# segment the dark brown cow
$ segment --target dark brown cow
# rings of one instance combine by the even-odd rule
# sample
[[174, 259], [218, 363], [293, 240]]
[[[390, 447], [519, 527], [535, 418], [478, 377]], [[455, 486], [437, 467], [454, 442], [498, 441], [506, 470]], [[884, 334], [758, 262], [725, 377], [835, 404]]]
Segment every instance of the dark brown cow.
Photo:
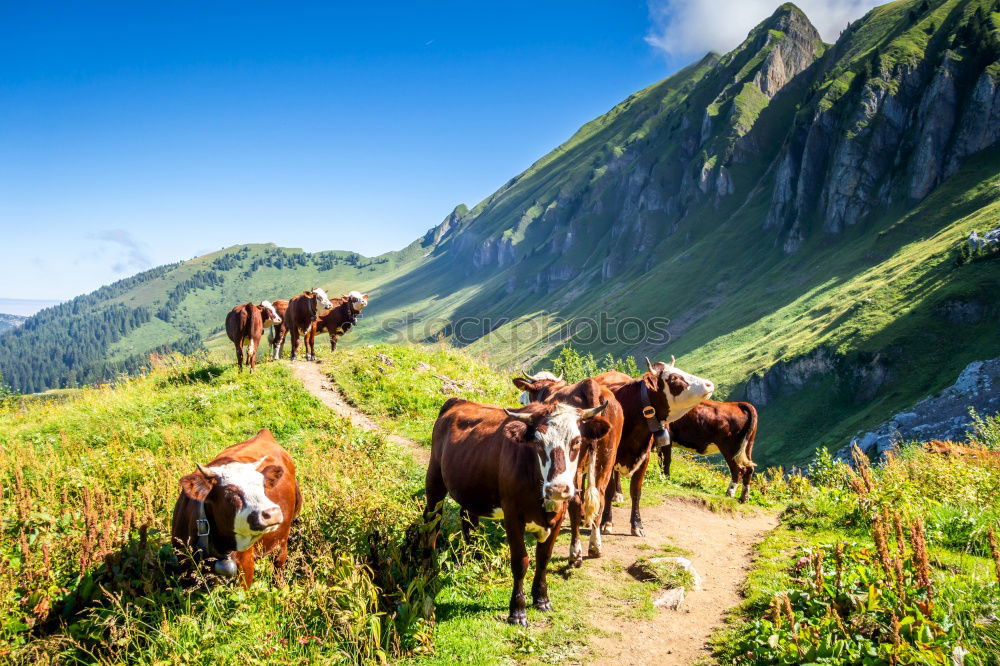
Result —
[[[575, 485], [582, 491], [585, 473], [587, 482], [586, 493], [577, 492], [570, 502], [571, 539], [569, 561], [572, 566], [582, 565], [583, 552], [580, 536], [581, 523], [590, 529], [588, 553], [589, 557], [600, 557], [602, 545], [599, 520], [602, 515], [606, 489], [614, 470], [617, 448], [623, 426], [623, 416], [621, 408], [611, 391], [588, 378], [569, 387], [559, 378], [552, 377], [549, 373], [540, 373], [534, 377], [527, 375], [523, 378], [514, 378], [513, 383], [522, 390], [522, 404], [533, 402], [558, 402], [581, 408], [591, 408], [607, 403], [603, 416], [609, 423], [611, 427], [603, 437], [588, 441], [582, 452]], [[529, 398], [526, 403], [523, 399], [526, 394]]]
[[346, 333], [356, 324], [358, 319], [368, 302], [368, 294], [362, 294], [356, 291], [352, 291], [345, 296], [332, 300], [332, 309], [322, 316], [316, 319], [314, 336], [325, 332], [329, 333], [331, 350], [335, 352], [338, 338]]
[[665, 475], [670, 476], [671, 444], [677, 444], [694, 450], [701, 455], [722, 453], [731, 472], [731, 482], [726, 494], [732, 498], [741, 480], [743, 488], [739, 500], [743, 504], [747, 499], [749, 486], [755, 466], [751, 459], [757, 428], [757, 411], [752, 404], [745, 402], [722, 402], [706, 400], [693, 408], [684, 416], [668, 425], [670, 443], [659, 450]]
[[[659, 362], [655, 364], [647, 363], [650, 370], [637, 380], [617, 371], [610, 371], [594, 377], [595, 381], [611, 390], [622, 407], [624, 418], [623, 429], [616, 456], [616, 470], [619, 475], [631, 479], [630, 489], [631, 503], [631, 533], [635, 536], [644, 536], [640, 508], [642, 483], [649, 463], [655, 432], [660, 440], [664, 440], [663, 425], [678, 419], [700, 402], [710, 397], [714, 387], [712, 382], [675, 368], [673, 358], [670, 364]], [[601, 529], [607, 533], [612, 529], [612, 506], [615, 484], [610, 482], [607, 488]]]
[[303, 336], [306, 347], [306, 360], [315, 360], [314, 346], [315, 332], [314, 323], [318, 317], [327, 313], [333, 306], [325, 292], [318, 287], [312, 290], [304, 292], [288, 301], [281, 328], [276, 335], [276, 340], [272, 342], [273, 359], [278, 360], [284, 341], [285, 335], [290, 332], [292, 339], [290, 360], [296, 360], [299, 344], [299, 337]]
[[181, 493], [173, 510], [172, 537], [174, 546], [186, 552], [194, 551], [195, 559], [216, 558], [215, 572], [225, 575], [241, 574], [242, 585], [249, 588], [253, 581], [255, 557], [277, 550], [275, 566], [281, 569], [287, 557], [289, 534], [292, 522], [301, 511], [302, 497], [295, 476], [295, 465], [288, 453], [278, 444], [267, 429], [262, 429], [251, 439], [227, 448], [205, 466], [197, 465], [197, 471], [180, 479]]
[[[535, 607], [544, 611], [552, 609], [547, 595], [546, 570], [569, 500], [575, 493], [575, 477], [584, 440], [599, 439], [612, 427], [600, 414], [608, 405], [582, 410], [560, 403], [532, 404], [516, 412], [453, 398], [443, 404], [433, 430], [431, 459], [426, 474], [426, 519], [432, 522], [442, 509], [444, 497], [451, 495], [474, 526], [480, 518], [503, 519], [510, 551], [513, 582], [508, 623], [527, 625], [523, 584], [528, 565], [528, 557], [524, 542], [525, 530], [534, 533], [537, 541], [535, 571], [531, 591]], [[439, 527], [431, 534], [430, 547], [434, 547]]]
[[239, 371], [242, 372], [244, 363], [243, 346], [248, 345], [247, 358], [251, 374], [254, 370], [261, 336], [264, 328], [282, 324], [282, 320], [271, 303], [265, 300], [259, 306], [251, 303], [234, 307], [226, 317], [226, 329], [228, 337], [235, 345]]

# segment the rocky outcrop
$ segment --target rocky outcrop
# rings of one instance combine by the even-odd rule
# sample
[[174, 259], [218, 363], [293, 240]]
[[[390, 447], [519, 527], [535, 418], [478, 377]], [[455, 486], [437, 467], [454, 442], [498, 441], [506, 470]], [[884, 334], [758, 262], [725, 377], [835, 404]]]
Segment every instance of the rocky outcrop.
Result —
[[986, 361], [975, 361], [965, 368], [952, 386], [919, 402], [910, 409], [897, 414], [871, 431], [860, 433], [846, 446], [837, 451], [836, 458], [846, 461], [851, 461], [851, 450], [854, 443], [872, 459], [879, 458], [887, 451], [896, 449], [900, 443], [908, 441], [925, 441], [934, 439], [963, 441], [968, 439], [971, 421], [970, 408], [982, 415], [991, 415], [1000, 411], [1000, 358]]
[[891, 378], [889, 359], [885, 354], [859, 354], [852, 357], [839, 357], [828, 349], [821, 347], [808, 354], [776, 363], [764, 373], [751, 376], [744, 389], [745, 399], [762, 408], [780, 396], [797, 393], [813, 382], [832, 375], [838, 388], [843, 389], [844, 399], [856, 404], [864, 403], [872, 399]]

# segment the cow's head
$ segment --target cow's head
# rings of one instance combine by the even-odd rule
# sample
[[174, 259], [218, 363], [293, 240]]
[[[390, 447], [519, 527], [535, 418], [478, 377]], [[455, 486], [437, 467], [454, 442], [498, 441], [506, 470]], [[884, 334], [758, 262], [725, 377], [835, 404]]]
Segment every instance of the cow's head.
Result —
[[315, 298], [317, 311], [316, 313], [319, 317], [330, 311], [334, 306], [323, 289], [316, 287], [311, 292]]
[[275, 325], [280, 325], [282, 321], [275, 308], [271, 302], [265, 300], [261, 302], [260, 306], [264, 329]]
[[533, 402], [544, 402], [553, 392], [568, 385], [561, 376], [557, 377], [552, 372], [542, 371], [534, 375], [524, 374], [523, 378], [517, 377], [512, 380], [515, 386], [523, 391], [518, 398], [522, 405], [527, 405]]
[[346, 297], [350, 303], [354, 313], [359, 313], [367, 306], [368, 300], [368, 294], [362, 294], [357, 291], [350, 291], [346, 296]]
[[263, 535], [278, 530], [284, 518], [281, 508], [266, 495], [266, 490], [273, 488], [283, 476], [284, 469], [276, 465], [267, 464], [268, 457], [255, 462], [229, 462], [207, 467], [197, 464], [197, 471], [181, 478], [180, 485], [183, 493], [192, 500], [204, 502], [206, 514], [212, 522], [212, 528], [226, 535], [233, 534], [239, 551], [244, 551], [258, 541]]
[[516, 412], [505, 410], [511, 419], [504, 427], [505, 436], [531, 444], [536, 454], [542, 479], [541, 494], [546, 510], [553, 511], [560, 502], [570, 499], [575, 494], [575, 478], [583, 441], [598, 439], [606, 434], [611, 426], [608, 420], [600, 416], [607, 407], [607, 402], [590, 409], [581, 409], [561, 403], [541, 405], [537, 404], [529, 405], [527, 410]]
[[650, 392], [650, 399], [660, 414], [667, 414], [667, 421], [672, 422], [680, 418], [699, 403], [710, 398], [715, 387], [711, 381], [683, 371], [675, 366], [676, 359], [672, 356], [669, 364], [663, 362], [651, 363], [647, 357], [646, 361], [649, 371], [643, 378]]

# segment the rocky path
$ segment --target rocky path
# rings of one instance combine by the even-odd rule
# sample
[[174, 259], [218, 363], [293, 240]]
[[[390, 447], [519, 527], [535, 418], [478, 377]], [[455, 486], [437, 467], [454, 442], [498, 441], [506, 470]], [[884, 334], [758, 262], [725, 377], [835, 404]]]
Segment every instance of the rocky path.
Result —
[[712, 659], [707, 641], [724, 619], [726, 613], [742, 601], [741, 590], [752, 561], [752, 547], [779, 522], [773, 513], [743, 514], [728, 514], [711, 511], [697, 500], [675, 497], [659, 505], [642, 508], [645, 538], [631, 537], [628, 531], [628, 508], [615, 508], [615, 532], [604, 539], [604, 552], [601, 561], [585, 560], [581, 572], [597, 576], [611, 572], [623, 572], [639, 558], [653, 556], [665, 545], [675, 546], [690, 552], [688, 558], [702, 579], [701, 590], [689, 591], [678, 610], [658, 610], [652, 619], [644, 620], [627, 617], [620, 609], [610, 608], [598, 624], [607, 633], [592, 640], [593, 655], [588, 664], [637, 664], [684, 665]]
[[[729, 514], [713, 512], [697, 500], [674, 497], [657, 506], [643, 507], [644, 539], [629, 535], [627, 507], [615, 507], [615, 531], [604, 539], [604, 554], [600, 560], [586, 559], [578, 574], [594, 579], [592, 603], [607, 606], [599, 616], [590, 621], [604, 631], [601, 635], [593, 635], [586, 663], [683, 665], [712, 660], [707, 641], [724, 619], [726, 613], [741, 601], [740, 592], [751, 564], [753, 545], [777, 525], [777, 517], [770, 512]], [[630, 618], [619, 602], [602, 596], [601, 587], [612, 579], [627, 576], [626, 570], [639, 558], [653, 556], [666, 544], [691, 552], [689, 558], [702, 579], [701, 589], [689, 592], [678, 610], [657, 610], [652, 619]], [[338, 389], [317, 364], [300, 362], [290, 366], [308, 391], [333, 410], [350, 419], [356, 427], [383, 432], [389, 440], [407, 450], [418, 462], [427, 463], [430, 451], [413, 441], [385, 431], [367, 416], [348, 403]]]
[[348, 403], [335, 384], [321, 369], [319, 364], [308, 362], [294, 362], [290, 366], [294, 375], [302, 381], [306, 389], [324, 404], [339, 414], [350, 419], [354, 426], [362, 429], [382, 432], [389, 441], [405, 449], [419, 462], [426, 464], [430, 457], [429, 449], [412, 440], [386, 431], [359, 410]]

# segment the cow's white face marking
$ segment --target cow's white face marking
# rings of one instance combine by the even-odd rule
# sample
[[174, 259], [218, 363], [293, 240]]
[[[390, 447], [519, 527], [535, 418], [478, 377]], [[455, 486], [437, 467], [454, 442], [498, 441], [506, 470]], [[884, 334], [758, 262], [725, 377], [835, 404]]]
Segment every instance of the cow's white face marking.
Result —
[[242, 463], [234, 462], [207, 468], [217, 476], [219, 487], [234, 486], [240, 490], [244, 504], [234, 517], [233, 531], [235, 533], [238, 551], [243, 551], [250, 547], [264, 535], [280, 528], [281, 521], [266, 527], [261, 531], [252, 530], [248, 521], [252, 513], [276, 509], [280, 517], [280, 507], [265, 495], [264, 477], [257, 469], [259, 462]]
[[667, 418], [667, 422], [672, 422], [678, 420], [699, 403], [710, 398], [715, 387], [711, 381], [683, 371], [672, 365], [662, 363], [659, 376], [666, 382], [670, 374], [677, 375], [688, 385], [675, 396], [668, 385], [665, 391], [666, 397], [670, 408], [670, 412]]
[[325, 314], [327, 312], [332, 309], [333, 306], [326, 293], [323, 289], [317, 287], [312, 290], [313, 294], [317, 297], [317, 315]]
[[265, 300], [261, 302], [261, 307], [269, 311], [271, 318], [265, 318], [262, 325], [266, 328], [281, 324], [281, 319], [273, 305], [269, 301]]
[[539, 542], [543, 542], [547, 540], [550, 534], [550, 530], [547, 528], [528, 521], [525, 526], [525, 530], [534, 534], [536, 538]]
[[[579, 427], [579, 414], [576, 408], [563, 404], [557, 404], [547, 420], [544, 428], [536, 428], [535, 433], [536, 440], [541, 443], [545, 456], [538, 455], [540, 469], [543, 481], [542, 488], [542, 500], [565, 500], [571, 498], [575, 491], [574, 481], [579, 460], [579, 450], [572, 457], [570, 449], [574, 441], [581, 438]], [[565, 491], [565, 497], [550, 496], [559, 488]]]
[[356, 290], [352, 290], [347, 295], [352, 305], [353, 310], [357, 313], [361, 312], [367, 306], [367, 297]]

